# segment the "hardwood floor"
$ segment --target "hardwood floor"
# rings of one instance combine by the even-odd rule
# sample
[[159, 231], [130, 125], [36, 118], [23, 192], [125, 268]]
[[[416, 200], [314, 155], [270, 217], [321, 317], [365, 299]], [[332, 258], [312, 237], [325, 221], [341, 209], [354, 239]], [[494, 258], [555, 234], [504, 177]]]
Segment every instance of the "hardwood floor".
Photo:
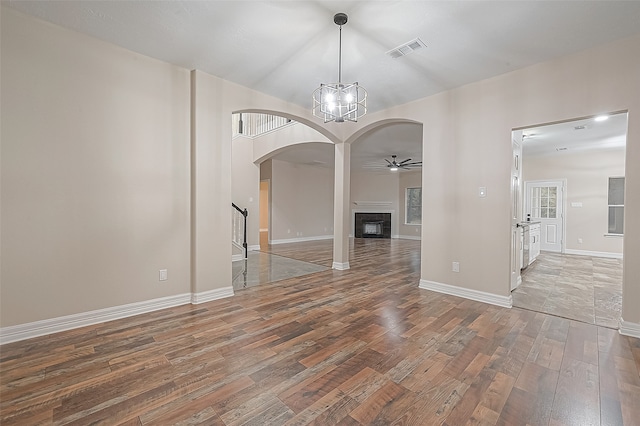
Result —
[[[419, 241], [359, 240], [352, 244], [351, 270], [329, 270], [238, 291], [234, 297], [193, 306], [184, 306], [7, 345], [0, 348], [0, 424], [5, 425], [63, 424], [154, 425], [186, 424], [253, 425], [465, 424], [536, 425], [638, 425], [640, 417], [640, 340], [621, 336], [614, 330], [517, 308], [506, 309], [419, 289]], [[301, 260], [326, 264], [331, 241], [272, 247], [281, 255], [288, 253]]]

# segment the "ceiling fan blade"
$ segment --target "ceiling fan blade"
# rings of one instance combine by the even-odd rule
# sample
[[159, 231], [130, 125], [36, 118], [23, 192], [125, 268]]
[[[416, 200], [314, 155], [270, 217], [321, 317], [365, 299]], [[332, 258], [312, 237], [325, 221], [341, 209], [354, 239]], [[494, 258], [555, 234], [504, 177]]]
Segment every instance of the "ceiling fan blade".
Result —
[[421, 166], [422, 164], [422, 162], [415, 162], [411, 163], [406, 163], [402, 165], [409, 166]]
[[384, 160], [390, 165], [388, 166], [393, 166], [393, 163], [391, 162], [387, 159]]
[[407, 159], [403, 161], [402, 161], [399, 163], [397, 163], [401, 165], [408, 162], [412, 160], [411, 159], [410, 157], [409, 159]]

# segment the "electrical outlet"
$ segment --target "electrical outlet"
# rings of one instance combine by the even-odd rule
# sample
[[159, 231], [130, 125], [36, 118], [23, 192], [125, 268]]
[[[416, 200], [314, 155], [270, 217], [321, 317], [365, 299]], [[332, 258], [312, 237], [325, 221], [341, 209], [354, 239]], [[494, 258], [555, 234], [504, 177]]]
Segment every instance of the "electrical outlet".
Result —
[[459, 262], [452, 262], [452, 271], [455, 272], [459, 272], [460, 268]]
[[581, 244], [583, 243], [583, 239], [582, 238], [578, 238], [578, 243]]
[[159, 281], [164, 281], [168, 280], [168, 273], [167, 269], [162, 269], [160, 270], [159, 271]]

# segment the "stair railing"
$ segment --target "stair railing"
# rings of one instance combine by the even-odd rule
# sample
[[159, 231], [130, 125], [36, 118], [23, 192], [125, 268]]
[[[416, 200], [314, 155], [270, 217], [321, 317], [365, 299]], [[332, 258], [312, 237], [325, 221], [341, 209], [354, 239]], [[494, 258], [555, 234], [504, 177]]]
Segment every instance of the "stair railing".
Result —
[[244, 258], [247, 259], [248, 257], [247, 230], [247, 220], [248, 212], [246, 208], [242, 209], [232, 202], [233, 211], [232, 216], [232, 241], [239, 246], [241, 245], [244, 250]]

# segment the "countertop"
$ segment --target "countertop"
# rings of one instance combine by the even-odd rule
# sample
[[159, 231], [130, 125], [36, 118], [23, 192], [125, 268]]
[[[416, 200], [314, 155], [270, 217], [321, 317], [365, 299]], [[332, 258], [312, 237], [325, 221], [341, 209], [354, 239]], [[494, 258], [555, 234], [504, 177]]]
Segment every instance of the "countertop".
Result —
[[523, 222], [519, 222], [518, 225], [518, 226], [523, 227], [532, 225], [537, 224], [541, 224], [541, 222], [539, 221], [532, 221], [526, 222], [527, 221]]

